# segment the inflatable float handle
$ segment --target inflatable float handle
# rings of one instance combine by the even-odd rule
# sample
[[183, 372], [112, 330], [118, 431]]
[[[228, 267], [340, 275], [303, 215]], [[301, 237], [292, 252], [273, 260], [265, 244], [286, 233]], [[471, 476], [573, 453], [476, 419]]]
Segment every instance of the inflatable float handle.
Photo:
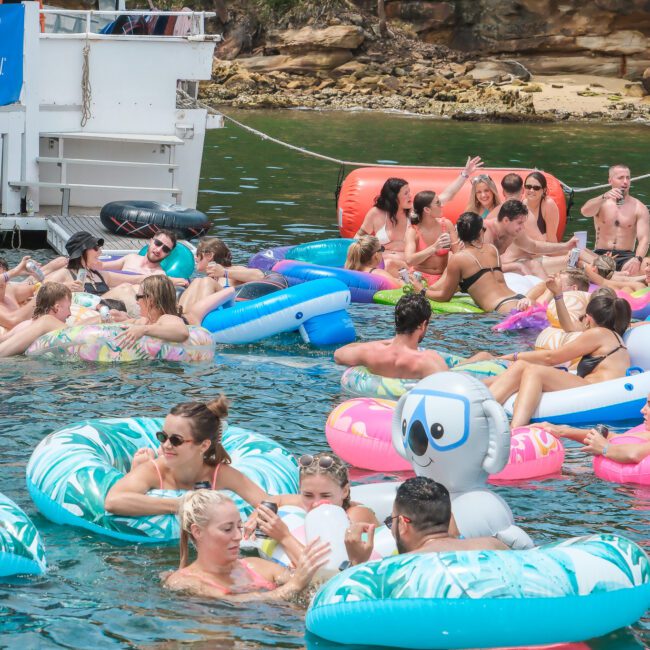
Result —
[[483, 410], [490, 424], [488, 428], [489, 432], [489, 437], [488, 446], [485, 458], [482, 465], [483, 469], [489, 474], [494, 474], [500, 472], [505, 466], [509, 459], [511, 434], [509, 422], [505, 411], [501, 405], [493, 399], [483, 401]]
[[392, 432], [392, 443], [395, 450], [400, 456], [408, 461], [410, 461], [406, 454], [403, 438], [401, 430], [402, 426], [401, 421], [405, 401], [409, 393], [408, 392], [401, 396], [397, 404], [393, 413], [391, 426]]
[[631, 376], [634, 374], [640, 374], [644, 372], [644, 369], [638, 366], [630, 366], [626, 371], [626, 376]]

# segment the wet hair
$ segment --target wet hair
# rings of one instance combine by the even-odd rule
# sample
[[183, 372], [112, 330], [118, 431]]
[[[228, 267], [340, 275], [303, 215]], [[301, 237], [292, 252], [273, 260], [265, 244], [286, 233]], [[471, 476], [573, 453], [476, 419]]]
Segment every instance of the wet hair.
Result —
[[177, 236], [175, 232], [171, 230], [165, 229], [161, 229], [155, 234], [153, 238], [158, 238], [162, 235], [167, 236], [170, 240], [172, 244], [171, 248], [174, 249], [177, 243]]
[[532, 178], [538, 181], [542, 188], [542, 198], [546, 197], [547, 193], [548, 187], [547, 181], [545, 176], [542, 172], [535, 170], [526, 177], [525, 182]]
[[189, 491], [184, 494], [181, 500], [178, 512], [178, 516], [181, 533], [180, 538], [180, 553], [179, 570], [188, 565], [189, 551], [189, 541], [195, 541], [191, 531], [193, 525], [203, 528], [207, 526], [210, 520], [211, 510], [216, 507], [228, 504], [234, 504], [233, 500], [222, 492], [214, 490], [203, 489], [194, 491]]
[[[319, 475], [324, 475], [332, 479], [342, 489], [350, 485], [347, 466], [339, 457], [330, 452], [320, 452], [313, 455], [313, 460], [312, 464], [306, 467], [300, 465], [299, 472], [299, 476], [300, 482], [304, 477]], [[333, 464], [325, 468], [319, 465], [319, 459], [322, 457], [328, 457], [332, 459]], [[343, 500], [342, 506], [345, 511], [351, 506], [351, 498], [349, 493]]]
[[512, 194], [520, 195], [524, 184], [522, 177], [518, 174], [514, 173], [507, 173], [501, 181], [501, 186], [503, 190], [504, 194], [514, 195]]
[[45, 282], [40, 288], [36, 296], [34, 312], [32, 318], [34, 320], [39, 317], [48, 314], [55, 304], [61, 300], [72, 297], [70, 289], [66, 286], [57, 282]]
[[562, 271], [562, 275], [567, 278], [569, 285], [575, 285], [578, 291], [588, 291], [590, 283], [589, 279], [582, 269], [568, 268]]
[[5, 258], [1, 257], [0, 258], [0, 270], [1, 272], [5, 272], [9, 271], [9, 265]]
[[114, 310], [126, 312], [127, 310], [126, 304], [122, 300], [114, 299], [107, 299], [101, 298], [99, 305], [103, 305], [109, 308]]
[[347, 256], [344, 268], [352, 270], [362, 270], [364, 266], [369, 265], [374, 255], [380, 251], [381, 245], [376, 237], [372, 235], [363, 235], [353, 242], [348, 249]]
[[631, 318], [631, 308], [629, 304], [625, 299], [616, 297], [616, 294], [602, 293], [593, 294], [586, 308], [586, 314], [591, 316], [597, 325], [608, 329], [622, 336], [629, 326]]
[[398, 196], [399, 192], [404, 186], [409, 185], [405, 179], [391, 177], [387, 179], [382, 188], [379, 195], [375, 199], [374, 206], [379, 209], [388, 213], [390, 221], [395, 225], [398, 223], [397, 215], [399, 208]]
[[232, 255], [230, 250], [224, 242], [218, 238], [214, 237], [202, 238], [199, 243], [196, 252], [196, 256], [200, 258], [211, 252], [213, 261], [225, 267], [230, 267], [232, 264]]
[[411, 223], [416, 224], [421, 223], [423, 216], [423, 210], [431, 205], [432, 202], [437, 196], [434, 191], [421, 191], [416, 194], [413, 201], [413, 212], [411, 218]]
[[428, 299], [420, 293], [410, 293], [402, 296], [397, 303], [395, 309], [395, 328], [396, 334], [412, 334], [421, 324], [430, 320], [432, 312], [431, 305]]
[[517, 219], [520, 217], [528, 215], [528, 209], [522, 201], [514, 199], [509, 199], [502, 204], [497, 215], [497, 221], [501, 222], [506, 218], [512, 221]]
[[476, 188], [479, 183], [485, 183], [493, 194], [493, 200], [490, 209], [494, 208], [498, 205], [499, 201], [498, 189], [493, 179], [488, 174], [481, 174], [471, 179], [471, 188], [470, 195], [466, 210], [474, 212], [482, 212], [484, 209], [478, 200], [476, 196], [477, 193]]
[[460, 240], [465, 243], [470, 243], [478, 239], [483, 229], [483, 219], [475, 212], [468, 211], [461, 214], [456, 223], [456, 227], [458, 234]]
[[176, 290], [170, 278], [162, 274], [156, 274], [145, 278], [140, 285], [140, 293], [151, 301], [153, 307], [162, 312], [162, 314], [181, 315], [176, 302]]
[[594, 262], [594, 266], [600, 276], [606, 279], [610, 279], [613, 275], [616, 270], [616, 261], [613, 256], [605, 255], [599, 255]]
[[225, 419], [228, 413], [228, 399], [222, 394], [207, 403], [199, 402], [187, 402], [178, 404], [169, 411], [171, 415], [188, 418], [193, 440], [197, 445], [208, 439], [211, 444], [204, 454], [204, 462], [208, 465], [214, 467], [220, 464], [231, 464], [231, 459], [222, 444], [222, 437]]
[[451, 518], [451, 502], [448, 490], [442, 485], [427, 477], [419, 476], [405, 480], [397, 490], [394, 505], [395, 513], [408, 517], [416, 531], [431, 533], [448, 531]]

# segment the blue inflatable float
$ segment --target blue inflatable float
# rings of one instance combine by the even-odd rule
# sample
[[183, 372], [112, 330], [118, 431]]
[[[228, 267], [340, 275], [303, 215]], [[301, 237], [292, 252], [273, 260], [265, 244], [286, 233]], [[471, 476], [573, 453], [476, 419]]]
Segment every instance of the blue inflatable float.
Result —
[[347, 344], [355, 339], [354, 326], [346, 310], [350, 303], [350, 292], [345, 285], [334, 279], [324, 279], [295, 286], [249, 301], [238, 303], [228, 309], [219, 309], [207, 314], [201, 325], [212, 332], [216, 342], [226, 344], [248, 344], [280, 333], [298, 330], [306, 343], [318, 346]]
[[0, 493], [0, 577], [22, 574], [40, 575], [44, 573], [46, 569], [45, 555], [39, 534], [32, 522], [17, 504], [4, 495]]
[[286, 252], [285, 259], [290, 260], [306, 262], [323, 266], [337, 267], [342, 268], [345, 264], [349, 247], [355, 240], [347, 238], [336, 238], [338, 239], [320, 240], [306, 243], [295, 246]]

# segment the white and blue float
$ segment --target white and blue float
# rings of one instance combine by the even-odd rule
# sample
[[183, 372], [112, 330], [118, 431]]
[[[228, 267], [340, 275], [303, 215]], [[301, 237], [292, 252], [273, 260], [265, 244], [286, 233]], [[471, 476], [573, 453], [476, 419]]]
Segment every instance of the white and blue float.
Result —
[[262, 297], [236, 304], [226, 309], [216, 309], [205, 316], [202, 326], [211, 332], [215, 341], [222, 344], [248, 344], [280, 333], [298, 330], [305, 342], [317, 346], [342, 345], [353, 341], [356, 336], [353, 324], [347, 312], [350, 302], [350, 291], [344, 284], [334, 279], [323, 279], [283, 289]]
[[[155, 434], [162, 428], [163, 418], [98, 418], [73, 424], [50, 434], [38, 444], [31, 456], [26, 468], [26, 480], [29, 493], [40, 512], [54, 523], [82, 528], [106, 537], [122, 541], [149, 544], [159, 544], [177, 540], [180, 534], [176, 515], [171, 514], [134, 517], [114, 515], [105, 510], [104, 500], [112, 485], [129, 471], [134, 454], [140, 448], [158, 449], [159, 444]], [[229, 425], [223, 433], [222, 444], [231, 457], [232, 465], [270, 494], [295, 493], [298, 487], [298, 470], [296, 461], [284, 448], [264, 436]], [[149, 492], [152, 497], [179, 497], [183, 491], [156, 489]], [[244, 518], [253, 509], [239, 497], [231, 494]]]
[[39, 533], [33, 523], [19, 506], [5, 495], [0, 493], [0, 577], [24, 574], [41, 575], [46, 571], [46, 559]]

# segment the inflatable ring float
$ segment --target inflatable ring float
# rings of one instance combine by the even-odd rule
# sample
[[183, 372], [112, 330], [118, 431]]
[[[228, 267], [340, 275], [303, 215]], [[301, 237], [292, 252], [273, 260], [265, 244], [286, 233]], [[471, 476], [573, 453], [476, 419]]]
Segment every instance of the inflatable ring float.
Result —
[[[160, 265], [163, 270], [169, 277], [176, 278], [183, 278], [187, 280], [191, 277], [195, 269], [195, 259], [193, 251], [187, 246], [181, 242], [178, 242], [169, 255], [163, 259]], [[148, 249], [148, 245], [142, 248], [138, 254], [142, 256], [146, 255]]]
[[315, 264], [325, 266], [342, 268], [345, 264], [349, 247], [355, 240], [347, 238], [348, 239], [339, 239], [319, 240], [298, 245], [292, 248], [285, 254], [285, 259]]
[[190, 239], [205, 235], [209, 229], [211, 224], [207, 216], [200, 211], [175, 204], [167, 204], [151, 201], [116, 201], [104, 205], [100, 212], [100, 219], [102, 223], [109, 231], [122, 236], [144, 238], [151, 238], [163, 229], [174, 231], [183, 239]]
[[39, 534], [32, 522], [18, 505], [4, 495], [0, 493], [0, 577], [22, 574], [41, 575], [46, 571], [46, 563], [44, 551]]
[[37, 339], [25, 352], [26, 356], [62, 361], [125, 362], [147, 360], [155, 360], [175, 362], [206, 362], [214, 359], [215, 345], [210, 332], [201, 327], [189, 326], [189, 337], [185, 343], [170, 342], [154, 337], [144, 336], [128, 347], [122, 347], [115, 341], [126, 330], [120, 324], [102, 324], [78, 325], [46, 333]]
[[[404, 554], [354, 566], [336, 575], [321, 587], [311, 602], [306, 618], [307, 631], [333, 642], [411, 648], [459, 648], [528, 646], [595, 638], [634, 623], [645, 613], [650, 596], [650, 559], [639, 546], [623, 537], [602, 534], [576, 538], [523, 551], [468, 551]], [[585, 612], [598, 610], [598, 616], [585, 616]]]
[[[42, 514], [55, 523], [82, 528], [111, 538], [130, 542], [156, 544], [176, 540], [179, 536], [177, 517], [171, 514], [136, 517], [118, 516], [107, 512], [104, 507], [105, 496], [116, 481], [129, 471], [133, 456], [139, 448], [158, 449], [159, 443], [154, 435], [162, 428], [163, 418], [115, 418], [90, 420], [69, 426], [50, 434], [40, 442], [30, 457], [26, 470], [27, 486], [31, 497]], [[268, 438], [230, 425], [223, 434], [222, 442], [231, 457], [233, 466], [266, 491], [273, 494], [298, 492], [298, 471], [296, 462], [286, 450]], [[179, 497], [183, 491], [157, 489], [149, 492], [151, 496]], [[253, 509], [239, 497], [231, 494], [243, 516], [248, 516]]]
[[[594, 457], [593, 462], [594, 473], [600, 478], [611, 482], [640, 484], [650, 486], [650, 454], [638, 463], [621, 463], [602, 455]], [[614, 446], [620, 444], [649, 443], [647, 439], [636, 437], [635, 432], [646, 430], [644, 425], [640, 425], [623, 434], [613, 435], [608, 438], [608, 445]]]

